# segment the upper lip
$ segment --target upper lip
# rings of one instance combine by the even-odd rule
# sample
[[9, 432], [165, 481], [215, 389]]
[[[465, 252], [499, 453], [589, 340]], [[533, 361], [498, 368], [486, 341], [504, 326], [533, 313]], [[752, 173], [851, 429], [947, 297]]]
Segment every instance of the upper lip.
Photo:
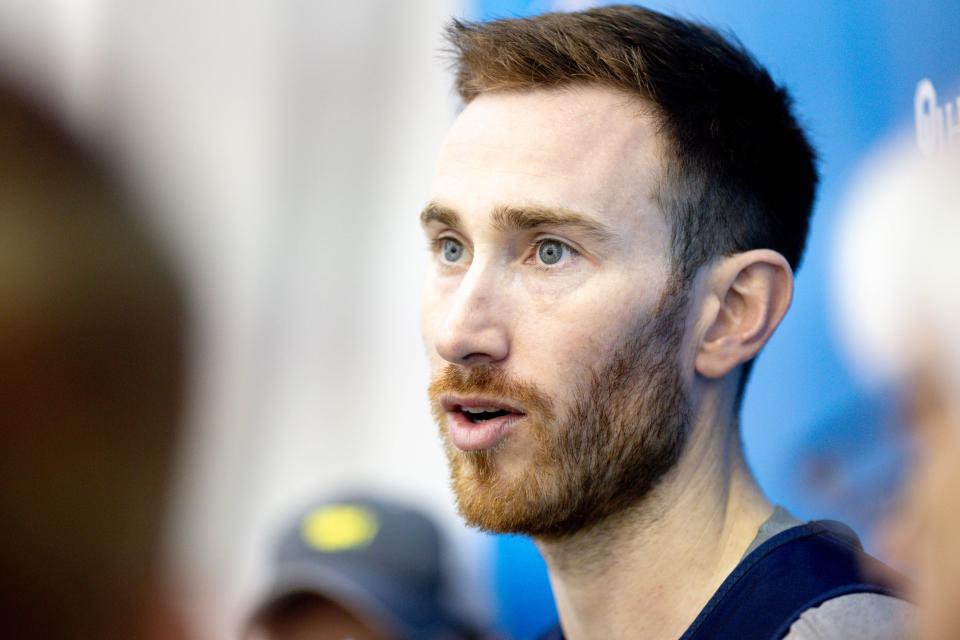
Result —
[[525, 414], [523, 410], [512, 403], [490, 397], [476, 396], [472, 397], [456, 396], [442, 396], [440, 402], [442, 407], [449, 412], [458, 411], [462, 408], [495, 408], [519, 414]]

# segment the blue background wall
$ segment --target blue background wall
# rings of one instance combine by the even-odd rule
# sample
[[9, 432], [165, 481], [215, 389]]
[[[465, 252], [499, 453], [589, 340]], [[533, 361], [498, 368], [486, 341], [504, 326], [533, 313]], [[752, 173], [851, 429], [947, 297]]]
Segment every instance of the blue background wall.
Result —
[[[647, 6], [731, 30], [795, 97], [798, 115], [807, 127], [821, 156], [822, 183], [805, 261], [799, 272], [793, 308], [757, 363], [745, 401], [741, 422], [749, 461], [770, 498], [806, 518], [832, 517], [846, 520], [867, 535], [883, 502], [890, 497], [902, 465], [899, 445], [888, 431], [876, 428], [889, 418], [887, 401], [870, 396], [858, 386], [842, 362], [831, 324], [829, 278], [833, 235], [845, 186], [859, 159], [886, 134], [913, 126], [913, 97], [918, 80], [929, 77], [944, 98], [956, 99], [960, 77], [960, 3], [955, 0], [922, 0], [749, 2], [744, 0], [651, 1]], [[500, 617], [504, 630], [517, 637], [530, 637], [555, 617], [542, 562], [529, 540], [505, 535], [494, 540]], [[469, 18], [478, 19], [529, 15], [551, 10], [579, 8], [588, 3], [509, 0], [474, 0]]]

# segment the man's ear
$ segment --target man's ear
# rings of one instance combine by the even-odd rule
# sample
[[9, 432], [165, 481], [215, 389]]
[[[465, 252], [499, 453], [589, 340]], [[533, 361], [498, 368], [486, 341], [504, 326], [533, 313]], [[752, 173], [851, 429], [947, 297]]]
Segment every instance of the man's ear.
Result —
[[769, 339], [788, 309], [792, 298], [793, 274], [790, 265], [782, 255], [772, 250], [760, 249], [736, 254], [714, 264], [705, 284], [707, 289], [701, 317], [698, 323], [700, 329], [694, 367], [698, 373], [709, 378], [721, 378], [739, 365], [752, 359]]

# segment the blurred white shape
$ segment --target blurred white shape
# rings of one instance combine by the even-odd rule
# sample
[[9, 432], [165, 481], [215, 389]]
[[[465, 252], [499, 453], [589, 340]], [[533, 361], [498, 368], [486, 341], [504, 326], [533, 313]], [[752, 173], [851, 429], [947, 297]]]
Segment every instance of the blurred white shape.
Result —
[[919, 153], [913, 138], [900, 137], [884, 144], [866, 158], [851, 188], [838, 231], [835, 249], [835, 295], [842, 335], [855, 365], [865, 380], [875, 383], [898, 382], [913, 372], [920, 359], [935, 351], [955, 382], [960, 383], [960, 333], [956, 327], [960, 314], [960, 150], [944, 150], [929, 156]]
[[57, 44], [56, 56], [63, 104], [78, 128], [93, 130], [102, 98], [102, 73], [105, 40], [103, 32], [106, 26], [103, 0], [56, 0], [52, 3], [54, 31], [52, 41]]

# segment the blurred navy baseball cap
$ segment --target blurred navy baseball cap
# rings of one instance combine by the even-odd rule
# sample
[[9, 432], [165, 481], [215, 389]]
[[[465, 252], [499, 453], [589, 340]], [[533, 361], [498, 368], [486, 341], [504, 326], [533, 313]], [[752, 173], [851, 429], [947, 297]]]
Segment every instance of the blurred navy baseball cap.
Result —
[[421, 512], [390, 501], [359, 495], [350, 495], [312, 504], [301, 512], [282, 535], [274, 558], [272, 579], [254, 611], [253, 620], [258, 619], [275, 604], [295, 595], [316, 595], [335, 603], [359, 618], [387, 631], [392, 638], [441, 639], [472, 637], [443, 604], [442, 540], [437, 526]]

